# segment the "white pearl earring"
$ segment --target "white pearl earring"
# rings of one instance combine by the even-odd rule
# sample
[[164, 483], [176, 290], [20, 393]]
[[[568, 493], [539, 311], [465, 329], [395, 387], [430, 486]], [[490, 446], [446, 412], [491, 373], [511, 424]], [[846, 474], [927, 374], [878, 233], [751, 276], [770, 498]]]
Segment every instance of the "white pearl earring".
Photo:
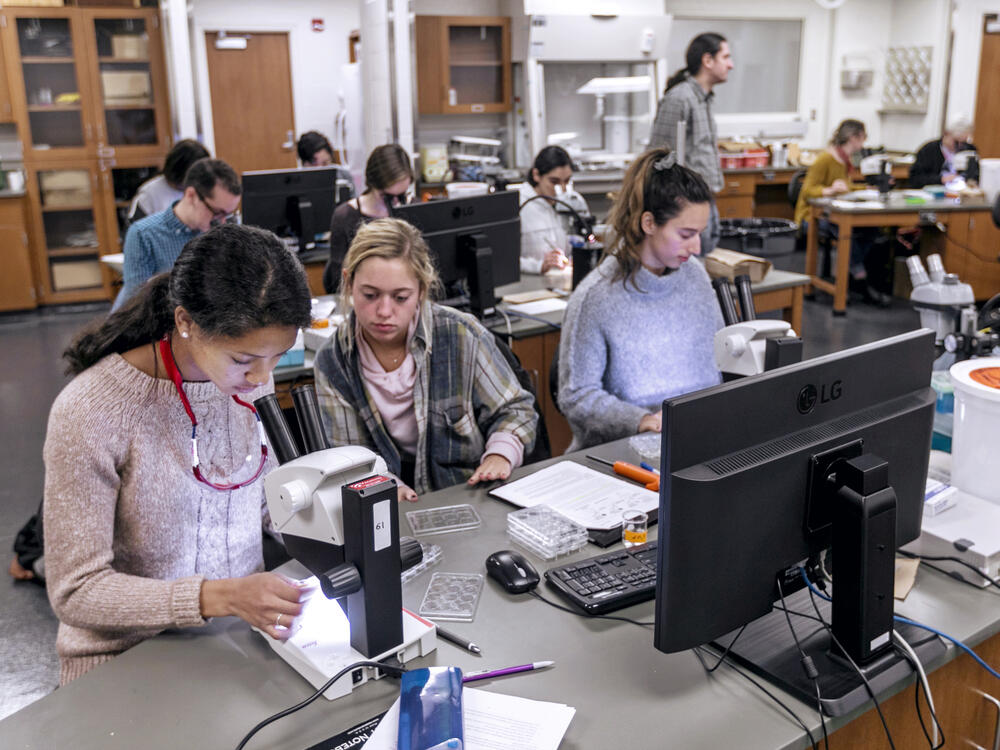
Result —
[[187, 332], [181, 332], [181, 337], [185, 339], [189, 338], [189, 333]]

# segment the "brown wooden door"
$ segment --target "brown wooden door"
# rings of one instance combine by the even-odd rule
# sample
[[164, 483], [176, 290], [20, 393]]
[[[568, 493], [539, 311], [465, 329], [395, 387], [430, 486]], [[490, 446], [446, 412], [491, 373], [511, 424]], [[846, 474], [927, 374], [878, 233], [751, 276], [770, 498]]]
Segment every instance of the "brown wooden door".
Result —
[[975, 136], [975, 143], [981, 158], [1000, 158], [1000, 130], [995, 125], [1000, 119], [1000, 99], [996, 94], [1000, 89], [1000, 21], [996, 14], [985, 16], [978, 84], [978, 91], [975, 118], [976, 127]]
[[217, 49], [215, 45], [218, 33], [206, 32], [207, 61], [209, 72], [216, 157], [225, 160], [240, 173], [251, 170], [293, 168], [297, 165], [295, 147], [295, 130], [287, 33], [245, 33], [227, 31], [228, 36], [248, 36], [246, 49]]

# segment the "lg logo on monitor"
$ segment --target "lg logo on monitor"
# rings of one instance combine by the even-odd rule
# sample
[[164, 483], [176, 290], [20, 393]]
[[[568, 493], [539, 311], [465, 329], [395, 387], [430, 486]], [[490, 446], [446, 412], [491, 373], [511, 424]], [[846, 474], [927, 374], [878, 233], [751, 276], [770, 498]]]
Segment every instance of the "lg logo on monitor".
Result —
[[830, 384], [822, 384], [818, 387], [812, 384], [808, 384], [799, 391], [797, 398], [797, 409], [802, 415], [809, 414], [814, 409], [817, 403], [827, 403], [839, 399], [842, 394], [842, 381], [837, 380]]

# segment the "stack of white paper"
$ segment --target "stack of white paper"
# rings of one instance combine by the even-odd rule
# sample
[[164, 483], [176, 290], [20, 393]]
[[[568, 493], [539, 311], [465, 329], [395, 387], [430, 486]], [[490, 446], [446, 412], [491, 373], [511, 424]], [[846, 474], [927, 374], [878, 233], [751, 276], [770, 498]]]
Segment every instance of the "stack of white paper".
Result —
[[522, 507], [531, 507], [542, 503], [588, 529], [611, 529], [621, 525], [623, 511], [637, 509], [648, 513], [659, 508], [659, 494], [646, 489], [641, 485], [594, 470], [572, 461], [562, 461], [493, 490], [488, 494]]
[[[463, 750], [557, 750], [575, 712], [575, 708], [560, 704], [504, 695], [471, 688], [462, 688], [464, 731]], [[399, 700], [397, 699], [364, 746], [364, 750], [396, 750], [399, 718]]]

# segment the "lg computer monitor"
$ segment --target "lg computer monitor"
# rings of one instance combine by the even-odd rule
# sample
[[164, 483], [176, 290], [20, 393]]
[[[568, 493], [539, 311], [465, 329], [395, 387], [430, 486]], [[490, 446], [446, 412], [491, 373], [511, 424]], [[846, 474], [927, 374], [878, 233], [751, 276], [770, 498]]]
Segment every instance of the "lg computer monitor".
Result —
[[330, 166], [298, 169], [250, 171], [242, 175], [242, 220], [244, 224], [271, 230], [280, 237], [298, 237], [300, 251], [315, 248], [317, 236], [329, 231], [333, 212], [336, 206], [353, 196], [353, 184], [347, 171], [340, 167]]
[[492, 194], [414, 204], [393, 208], [392, 215], [408, 222], [420, 230], [428, 244], [442, 282], [447, 285], [464, 280], [468, 282], [469, 305], [474, 314], [483, 317], [491, 313], [496, 304], [495, 287], [520, 281], [520, 227], [518, 193], [505, 191]]
[[[795, 593], [806, 617], [793, 617], [793, 628], [819, 670], [824, 711], [832, 716], [845, 713], [869, 700], [865, 686], [815, 616], [799, 566], [832, 571], [832, 628], [843, 648], [863, 670], [876, 691], [895, 683], [910, 671], [892, 650], [894, 555], [898, 547], [919, 537], [935, 404], [930, 378], [935, 353], [933, 332], [924, 329], [664, 401], [663, 410], [655, 644], [660, 651], [677, 652], [716, 640], [727, 647], [736, 638], [732, 656], [810, 703], [817, 701], [814, 685], [805, 675], [783, 611], [773, 608], [782, 596]], [[907, 636], [919, 650], [942, 648], [932, 636]]]

